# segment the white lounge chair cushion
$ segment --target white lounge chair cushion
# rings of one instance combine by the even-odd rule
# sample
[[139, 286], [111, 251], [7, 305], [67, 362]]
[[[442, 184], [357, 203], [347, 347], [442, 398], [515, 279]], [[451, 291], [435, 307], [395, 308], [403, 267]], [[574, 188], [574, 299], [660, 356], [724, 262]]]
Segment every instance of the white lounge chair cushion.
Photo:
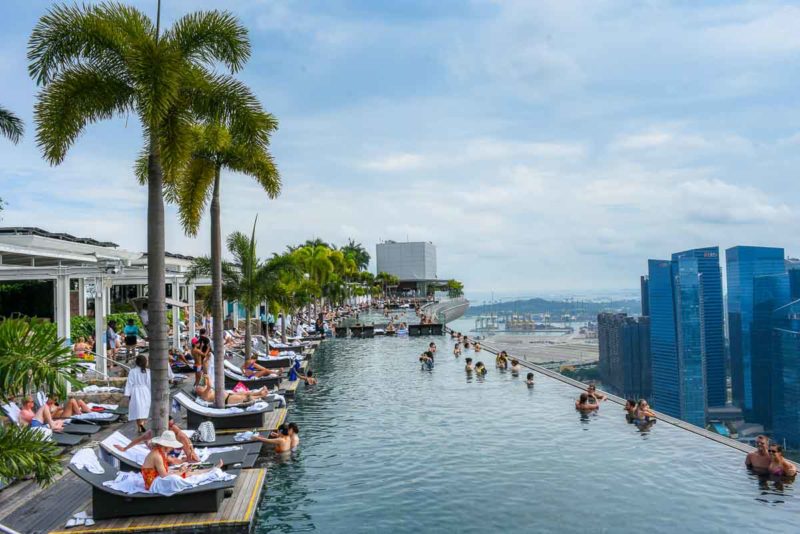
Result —
[[214, 482], [234, 479], [236, 476], [222, 471], [217, 467], [206, 473], [190, 476], [184, 479], [177, 475], [170, 475], [166, 477], [157, 477], [153, 482], [149, 490], [146, 490], [141, 472], [119, 472], [114, 481], [107, 481], [102, 484], [112, 489], [129, 494], [144, 493], [158, 494], [166, 496], [170, 496], [190, 488]]

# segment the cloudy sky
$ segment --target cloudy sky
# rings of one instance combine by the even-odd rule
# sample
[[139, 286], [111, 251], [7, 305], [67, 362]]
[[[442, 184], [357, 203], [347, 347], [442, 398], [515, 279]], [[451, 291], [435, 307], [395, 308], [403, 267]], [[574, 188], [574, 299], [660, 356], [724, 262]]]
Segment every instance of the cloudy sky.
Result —
[[[797, 95], [800, 78], [800, 6], [767, 1], [522, 1], [455, 0], [399, 1], [163, 0], [167, 22], [194, 8], [230, 8], [250, 30], [255, 54], [241, 75], [281, 122], [272, 146], [285, 182], [281, 198], [269, 202], [245, 176], [225, 175], [223, 181], [223, 232], [248, 228], [259, 214], [258, 239], [263, 256], [314, 236], [342, 244], [349, 236], [373, 249], [378, 239], [431, 240], [438, 246], [439, 276], [462, 278], [471, 292], [530, 294], [563, 290], [636, 288], [648, 257], [667, 257], [670, 252], [698, 246], [743, 244], [781, 246], [798, 256], [800, 112]], [[114, 241], [131, 250], [145, 247], [146, 191], [132, 178], [131, 165], [142, 143], [135, 118], [122, 118], [89, 127], [59, 168], [43, 163], [31, 134], [18, 146], [0, 142], [0, 194], [7, 202], [2, 224], [33, 226]], [[52, 2], [41, 0], [6, 0], [0, 8], [0, 102], [23, 116], [31, 131], [36, 88], [26, 74], [25, 47], [31, 28]], [[194, 240], [182, 236], [172, 209], [168, 213], [167, 247], [172, 251], [202, 255], [207, 249], [207, 228]], [[155, 0], [129, 1], [154, 15]]]

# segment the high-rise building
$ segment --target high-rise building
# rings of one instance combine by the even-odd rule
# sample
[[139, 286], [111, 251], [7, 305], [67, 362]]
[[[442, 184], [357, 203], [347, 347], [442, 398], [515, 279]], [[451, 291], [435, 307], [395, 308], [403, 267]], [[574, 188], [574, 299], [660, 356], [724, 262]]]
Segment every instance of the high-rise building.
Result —
[[772, 392], [775, 380], [774, 365], [777, 358], [773, 337], [775, 319], [774, 312], [790, 302], [789, 276], [786, 272], [753, 277], [753, 317], [750, 332], [752, 408], [748, 417], [768, 429], [774, 428], [774, 412], [772, 400]]
[[644, 275], [640, 277], [641, 307], [641, 316], [649, 316], [649, 307], [648, 284], [648, 275]]
[[618, 395], [631, 398], [650, 398], [651, 378], [649, 335], [649, 317], [630, 317], [623, 313], [600, 313], [598, 317], [599, 369], [603, 384]]
[[[758, 277], [780, 274], [785, 272], [784, 259], [784, 250], [780, 248], [743, 246], [738, 246], [726, 249], [728, 325], [730, 345], [731, 375], [733, 402], [742, 409], [746, 417], [752, 418], [754, 406], [754, 380], [755, 364], [752, 344], [755, 307], [755, 282]], [[777, 303], [771, 310], [763, 311], [768, 302], [762, 302], [762, 311], [767, 319], [772, 310], [788, 302], [788, 294], [785, 301]], [[762, 350], [761, 361], [769, 361], [768, 354]], [[768, 290], [769, 280], [764, 280], [764, 291]], [[761, 296], [762, 301], [769, 300], [769, 296], [765, 294]], [[784, 278], [786, 282], [788, 292], [788, 278]]]
[[694, 258], [696, 262], [696, 270], [699, 280], [698, 295], [701, 295], [699, 313], [701, 320], [701, 344], [706, 390], [706, 405], [716, 407], [725, 405], [727, 398], [727, 387], [725, 363], [724, 330], [724, 318], [722, 284], [718, 247], [707, 247], [679, 252], [672, 255], [673, 262]]
[[794, 301], [800, 299], [800, 259], [792, 258], [787, 258], [785, 261], [785, 267], [789, 277], [790, 284], [791, 300]]
[[680, 399], [681, 393], [678, 353], [678, 346], [673, 287], [673, 263], [668, 260], [652, 260], [648, 260], [648, 288], [650, 320], [650, 352], [652, 371], [652, 403], [656, 409], [674, 417], [682, 418]]
[[800, 399], [800, 300], [796, 300], [776, 310], [773, 314], [772, 343], [774, 357], [772, 368], [772, 397], [773, 419], [772, 432], [773, 438], [781, 444], [785, 439], [787, 445], [792, 448], [800, 448], [800, 410], [798, 410], [798, 399]]
[[399, 280], [398, 290], [414, 290], [423, 295], [427, 294], [429, 286], [438, 282], [437, 273], [436, 247], [431, 242], [397, 242], [389, 240], [376, 244], [376, 257], [377, 273], [384, 272], [396, 276]]

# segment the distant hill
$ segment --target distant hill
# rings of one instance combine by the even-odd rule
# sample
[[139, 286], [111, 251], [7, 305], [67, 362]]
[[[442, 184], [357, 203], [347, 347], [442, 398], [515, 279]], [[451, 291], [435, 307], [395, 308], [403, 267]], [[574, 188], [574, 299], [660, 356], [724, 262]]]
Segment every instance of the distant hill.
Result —
[[523, 313], [549, 313], [552, 320], [556, 320], [565, 314], [574, 315], [580, 320], [595, 320], [598, 313], [605, 311], [616, 311], [625, 312], [631, 315], [637, 315], [641, 313], [641, 301], [632, 299], [598, 302], [592, 301], [555, 301], [538, 298], [511, 301], [488, 305], [472, 305], [467, 312], [468, 316], [482, 315], [494, 312], [499, 314], [504, 312]]

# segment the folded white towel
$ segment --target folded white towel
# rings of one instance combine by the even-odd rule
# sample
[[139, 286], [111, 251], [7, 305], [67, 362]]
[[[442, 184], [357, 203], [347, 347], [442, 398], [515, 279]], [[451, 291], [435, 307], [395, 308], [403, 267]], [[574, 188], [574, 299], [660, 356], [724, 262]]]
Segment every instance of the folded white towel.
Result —
[[85, 469], [96, 474], [103, 474], [104, 470], [100, 464], [98, 459], [93, 449], [89, 448], [84, 448], [80, 450], [70, 459], [70, 463], [81, 469]]
[[106, 420], [114, 418], [116, 414], [109, 413], [93, 412], [78, 415], [74, 415], [69, 418], [72, 420]]

